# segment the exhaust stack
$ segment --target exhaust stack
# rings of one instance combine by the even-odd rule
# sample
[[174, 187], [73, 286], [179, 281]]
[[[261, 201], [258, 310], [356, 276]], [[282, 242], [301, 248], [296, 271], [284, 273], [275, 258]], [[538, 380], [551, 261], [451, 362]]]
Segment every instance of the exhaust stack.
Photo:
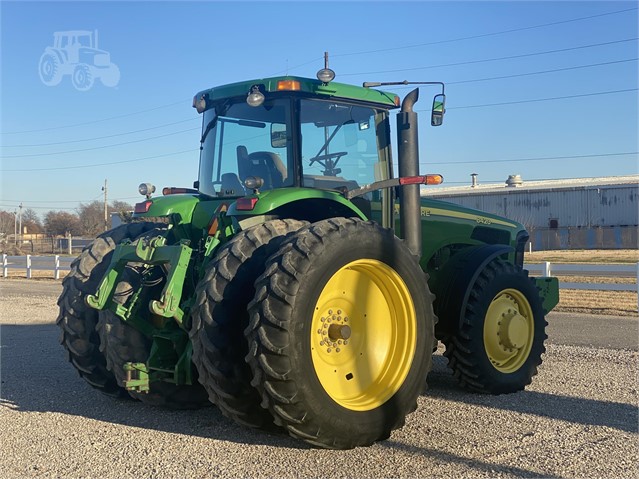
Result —
[[[419, 176], [418, 124], [417, 113], [412, 110], [419, 97], [419, 90], [415, 89], [404, 98], [401, 109], [397, 116], [399, 177]], [[400, 203], [400, 234], [413, 254], [421, 258], [422, 246], [421, 212], [420, 197], [420, 188], [418, 184], [401, 186], [399, 195]]]

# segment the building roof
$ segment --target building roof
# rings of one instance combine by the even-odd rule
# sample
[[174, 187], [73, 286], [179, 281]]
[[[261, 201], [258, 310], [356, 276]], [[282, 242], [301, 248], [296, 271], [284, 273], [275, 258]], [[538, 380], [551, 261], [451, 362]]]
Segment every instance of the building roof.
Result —
[[452, 196], [457, 195], [506, 193], [522, 191], [539, 190], [559, 190], [576, 189], [595, 188], [605, 186], [624, 186], [635, 185], [639, 186], [639, 174], [637, 175], [567, 179], [532, 181], [527, 181], [523, 177], [523, 182], [520, 186], [508, 187], [505, 181], [502, 183], [489, 183], [483, 184], [480, 182], [474, 187], [470, 184], [462, 186], [452, 186], [432, 187], [423, 188], [421, 192], [421, 196]]

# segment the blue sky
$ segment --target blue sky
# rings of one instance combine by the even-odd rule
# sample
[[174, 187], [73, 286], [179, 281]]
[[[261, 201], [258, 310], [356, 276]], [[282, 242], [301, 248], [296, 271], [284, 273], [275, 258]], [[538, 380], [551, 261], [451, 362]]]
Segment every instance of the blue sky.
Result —
[[[510, 174], [521, 174], [525, 180], [638, 174], [638, 2], [299, 2], [8, 2], [1, 2], [1, 209], [13, 211], [20, 202], [42, 214], [51, 209], [74, 210], [79, 203], [102, 198], [101, 187], [108, 178], [109, 199], [137, 202], [137, 184], [150, 181], [158, 186], [190, 186], [197, 177], [200, 118], [190, 104], [195, 92], [220, 84], [287, 73], [311, 77], [323, 66], [322, 53], [328, 50], [337, 81], [358, 84], [364, 81], [446, 81], [447, 113], [443, 127], [431, 128], [425, 111], [420, 121], [420, 158], [422, 172], [442, 172], [448, 185], [469, 184], [471, 173], [478, 173], [480, 182], [501, 182]], [[106, 87], [98, 81], [88, 91], [76, 91], [67, 75], [57, 86], [45, 86], [38, 73], [38, 62], [56, 30], [99, 30], [99, 48], [108, 51], [122, 74], [116, 87]], [[433, 90], [423, 90], [417, 109], [428, 110]], [[402, 87], [393, 90], [402, 95], [409, 91]]]

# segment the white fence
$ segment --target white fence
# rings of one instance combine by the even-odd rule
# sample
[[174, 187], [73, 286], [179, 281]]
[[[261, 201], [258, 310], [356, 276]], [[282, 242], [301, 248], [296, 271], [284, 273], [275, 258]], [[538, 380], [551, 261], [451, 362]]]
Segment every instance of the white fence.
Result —
[[[623, 291], [638, 291], [639, 275], [639, 263], [631, 264], [573, 264], [544, 262], [544, 263], [525, 264], [525, 268], [529, 270], [532, 275], [549, 276], [555, 275], [564, 276], [590, 276], [636, 278], [637, 283], [598, 283], [566, 282], [560, 281], [560, 288], [565, 289]], [[2, 254], [2, 267], [3, 277], [7, 278], [9, 270], [25, 270], [27, 278], [32, 278], [32, 271], [37, 270], [53, 271], [55, 279], [59, 279], [60, 271], [69, 271], [71, 262], [75, 259], [74, 257], [50, 256], [10, 256]]]
[[560, 281], [560, 287], [564, 289], [598, 290], [617, 291], [638, 291], [639, 275], [639, 263], [631, 264], [572, 264], [543, 262], [545, 263], [526, 264], [525, 268], [533, 275], [550, 276], [555, 275], [562, 276], [615, 277], [636, 278], [637, 283], [598, 283], [566, 282]]
[[70, 265], [75, 258], [73, 257], [61, 257], [60, 255], [50, 256], [34, 256], [30, 255], [22, 256], [9, 256], [2, 253], [2, 269], [3, 277], [6, 278], [10, 269], [15, 270], [22, 270], [26, 271], [26, 277], [30, 279], [34, 270], [53, 271], [55, 279], [60, 279], [60, 271], [70, 271]]

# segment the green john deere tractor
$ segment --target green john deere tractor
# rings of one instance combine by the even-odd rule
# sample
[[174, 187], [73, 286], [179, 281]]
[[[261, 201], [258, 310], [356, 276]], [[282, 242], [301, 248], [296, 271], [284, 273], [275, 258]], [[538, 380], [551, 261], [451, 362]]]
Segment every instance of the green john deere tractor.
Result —
[[[135, 206], [133, 221], [102, 234], [74, 262], [59, 300], [61, 341], [79, 374], [102, 393], [115, 396], [129, 395], [145, 403], [176, 408], [193, 408], [213, 403], [229, 418], [251, 427], [282, 431], [320, 447], [343, 449], [372, 444], [403, 425], [425, 387], [435, 344], [442, 340], [452, 372], [462, 385], [474, 391], [497, 394], [521, 391], [536, 373], [544, 350], [546, 315], [559, 301], [556, 278], [529, 278], [522, 261], [528, 235], [520, 223], [420, 196], [420, 185], [441, 183], [440, 175], [420, 175], [418, 164], [417, 114], [413, 111], [419, 89], [405, 96], [397, 117], [399, 175], [393, 176], [391, 154], [390, 111], [400, 106], [399, 96], [374, 88], [388, 84], [368, 83], [361, 87], [332, 82], [335, 73], [325, 67], [316, 80], [289, 76], [235, 83], [204, 90], [195, 96], [193, 105], [203, 116], [199, 178], [192, 189], [165, 187], [162, 197], [152, 197], [155, 187], [142, 183], [139, 191], [147, 198]], [[431, 125], [441, 125], [444, 114], [444, 85], [439, 83], [442, 93], [434, 97]]]

